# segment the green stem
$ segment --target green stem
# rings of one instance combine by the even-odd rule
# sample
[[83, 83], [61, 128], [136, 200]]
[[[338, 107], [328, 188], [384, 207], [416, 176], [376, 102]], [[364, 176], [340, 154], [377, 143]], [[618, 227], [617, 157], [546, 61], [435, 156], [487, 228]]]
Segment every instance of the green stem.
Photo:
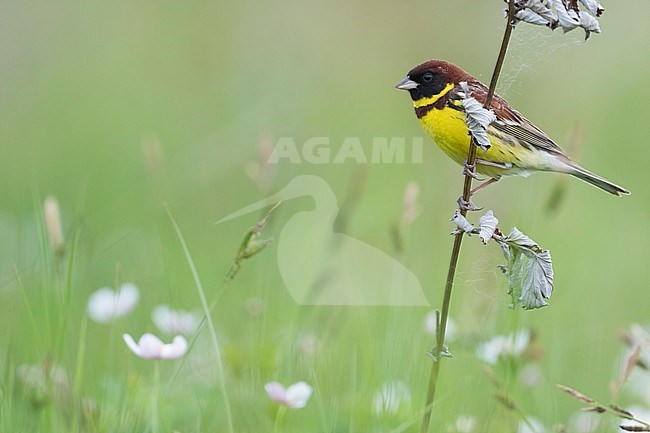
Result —
[[160, 368], [161, 360], [154, 360], [154, 376], [152, 397], [151, 404], [151, 427], [152, 433], [159, 433], [158, 406], [159, 401], [160, 379]]
[[79, 343], [77, 347], [77, 352], [75, 366], [73, 397], [77, 408], [77, 412], [74, 417], [73, 420], [72, 432], [78, 432], [82, 423], [83, 412], [82, 405], [83, 405], [81, 396], [82, 390], [83, 373], [86, 345], [86, 336], [88, 316], [85, 313], [82, 318], [79, 336]]
[[282, 405], [278, 408], [274, 425], [273, 433], [280, 433], [286, 411], [287, 408], [283, 405]]
[[[45, 225], [42, 199], [36, 188], [33, 189], [33, 204], [37, 217], [37, 225], [40, 257], [41, 261], [41, 291], [43, 306], [43, 317], [45, 325], [40, 327], [47, 330], [46, 341], [48, 345], [55, 340], [52, 331], [53, 328], [51, 318], [50, 303], [50, 295], [52, 294], [51, 261], [48, 254], [50, 249], [47, 232]], [[53, 351], [52, 346], [45, 349], [49, 352]]]
[[[437, 328], [436, 339], [436, 346], [432, 351], [434, 359], [431, 368], [427, 395], [420, 433], [428, 433], [430, 424], [433, 404], [439, 376], [441, 355], [444, 348], [444, 343], [453, 284], [463, 237], [463, 233], [461, 232], [455, 236], [445, 287], [442, 310]], [[489, 109], [505, 57], [512, 29], [512, 23], [515, 11], [514, 0], [509, 1], [507, 22], [498, 58], [493, 73], [484, 107]], [[471, 195], [472, 177], [466, 173], [463, 188], [463, 201], [468, 202]], [[476, 141], [472, 138], [470, 143], [467, 164], [472, 167], [476, 161]], [[467, 210], [461, 208], [461, 215], [466, 216]]]
[[[77, 233], [74, 232], [71, 239], [67, 270], [65, 274], [64, 285], [65, 289], [63, 295], [63, 299], [60, 310], [60, 320], [56, 346], [55, 347], [55, 363], [58, 364], [61, 358], [65, 342], [66, 332], [70, 315], [70, 305], [72, 293], [72, 285], [73, 271], [75, 262], [77, 242]], [[61, 260], [61, 257], [57, 255], [57, 260]]]
[[[191, 271], [202, 304], [204, 315], [204, 319], [208, 327], [213, 346], [216, 356], [216, 362], [218, 374], [220, 380], [221, 390], [224, 400], [224, 405], [229, 433], [234, 433], [234, 425], [228, 390], [226, 382], [225, 369], [216, 331], [211, 315], [212, 306], [209, 306], [202, 283], [199, 277], [198, 271], [193, 260], [184, 237], [180, 229], [167, 204], [163, 204], [169, 217], [180, 243]], [[198, 337], [198, 331], [194, 334]]]

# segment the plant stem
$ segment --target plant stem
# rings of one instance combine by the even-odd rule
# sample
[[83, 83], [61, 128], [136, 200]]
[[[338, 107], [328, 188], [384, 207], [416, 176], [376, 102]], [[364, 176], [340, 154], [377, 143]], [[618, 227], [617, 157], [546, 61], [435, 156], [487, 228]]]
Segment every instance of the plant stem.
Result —
[[[433, 350], [433, 362], [431, 368], [425, 407], [420, 433], [428, 433], [435, 395], [440, 369], [440, 362], [443, 350], [452, 290], [462, 241], [464, 233], [460, 232], [455, 237], [445, 287], [442, 310], [436, 333], [436, 345]], [[509, 0], [507, 21], [501, 46], [490, 84], [484, 107], [489, 109], [503, 64], [513, 26], [513, 19], [515, 11], [514, 0]], [[463, 198], [464, 202], [469, 202], [472, 183], [471, 175], [466, 173], [463, 188]], [[470, 142], [467, 164], [471, 167], [476, 163], [476, 151], [477, 145], [473, 137]], [[461, 215], [466, 216], [467, 210], [461, 208]]]
[[[163, 204], [173, 226], [182, 248], [189, 266], [200, 298], [203, 309], [205, 323], [207, 324], [216, 357], [217, 373], [218, 374], [224, 401], [224, 406], [229, 433], [234, 433], [234, 425], [229, 395], [226, 381], [225, 368], [216, 331], [211, 315], [212, 308], [208, 304], [204, 288], [184, 237], [180, 229], [167, 204]], [[198, 329], [195, 335], [195, 339], [198, 338]]]
[[276, 414], [276, 418], [275, 420], [273, 432], [276, 433], [281, 433], [284, 417], [286, 413], [286, 407], [282, 405], [280, 405]]
[[159, 413], [158, 408], [159, 400], [160, 378], [160, 360], [154, 360], [154, 371], [153, 388], [151, 404], [151, 429], [152, 433], [159, 433], [159, 419], [158, 421]]

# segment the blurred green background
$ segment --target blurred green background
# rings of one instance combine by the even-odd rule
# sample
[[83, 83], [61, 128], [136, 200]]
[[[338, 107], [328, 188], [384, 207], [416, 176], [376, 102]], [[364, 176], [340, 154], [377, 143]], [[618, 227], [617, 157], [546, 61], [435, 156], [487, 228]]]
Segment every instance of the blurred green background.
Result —
[[[199, 308], [199, 298], [186, 261], [163, 205], [167, 202], [182, 231], [210, 297], [218, 289], [245, 231], [258, 220], [255, 214], [215, 226], [220, 218], [279, 189], [299, 174], [316, 174], [329, 182], [341, 205], [352, 195], [344, 232], [399, 258], [418, 276], [434, 309], [440, 304], [452, 241], [450, 217], [461, 189], [460, 170], [426, 138], [422, 164], [294, 164], [281, 160], [269, 191], [260, 191], [246, 172], [257, 160], [260, 141], [292, 136], [298, 145], [311, 137], [330, 137], [333, 153], [345, 137], [358, 137], [369, 155], [373, 137], [423, 137], [407, 95], [392, 88], [413, 66], [432, 57], [449, 60], [488, 83], [502, 35], [504, 3], [500, 1], [325, 2], [311, 1], [175, 2], [1, 2], [0, 13], [0, 312], [4, 431], [69, 431], [67, 410], [35, 408], [11, 383], [16, 365], [40, 363], [52, 354], [71, 375], [82, 365], [75, 391], [96, 400], [101, 421], [87, 431], [144, 431], [152, 364], [135, 358], [121, 341], [120, 334], [154, 331], [148, 312], [160, 302], [190, 310]], [[581, 29], [567, 34], [522, 25], [515, 31], [499, 87], [500, 94], [552, 137], [583, 166], [631, 190], [632, 196], [617, 199], [579, 181], [551, 174], [505, 180], [481, 193], [475, 201], [496, 213], [505, 229], [516, 225], [553, 253], [556, 284], [550, 307], [530, 312], [509, 310], [505, 280], [495, 267], [504, 260], [498, 248], [467, 238], [461, 256], [451, 310], [461, 336], [444, 368], [433, 425], [438, 432], [462, 414], [479, 417], [478, 431], [510, 431], [517, 420], [493, 399], [494, 390], [473, 353], [477, 342], [524, 327], [536, 330], [543, 380], [531, 391], [518, 384], [512, 368], [503, 373], [521, 409], [549, 426], [566, 421], [580, 406], [554, 389], [560, 382], [607, 400], [610, 380], [616, 377], [623, 347], [616, 335], [632, 323], [650, 321], [648, 248], [650, 207], [645, 166], [650, 154], [645, 131], [649, 115], [650, 2], [607, 2], [600, 33], [585, 43]], [[307, 380], [316, 390], [307, 408], [286, 415], [287, 431], [387, 431], [419, 418], [431, 361], [424, 355], [434, 341], [422, 328], [428, 308], [380, 307], [306, 307], [296, 305], [284, 287], [276, 266], [276, 245], [247, 262], [220, 299], [213, 316], [223, 347], [236, 432], [272, 431], [275, 410], [263, 391], [264, 382]], [[208, 354], [193, 383], [188, 368], [161, 402], [164, 431], [226, 431], [224, 407]], [[88, 322], [83, 361], [79, 364], [79, 338], [89, 293], [99, 288], [133, 280], [143, 294], [135, 313], [109, 326]], [[53, 259], [38, 230], [42, 199], [53, 194], [60, 203], [66, 237], [78, 239], [72, 270]], [[390, 227], [400, 217], [404, 187], [411, 179], [420, 183], [422, 214], [405, 232], [403, 253], [395, 254]], [[372, 412], [373, 395], [386, 381], [403, 380], [412, 392], [412, 404], [395, 415], [381, 417]], [[265, 233], [275, 236], [290, 216], [313, 205], [306, 198], [284, 204]], [[66, 274], [71, 282], [71, 303], [62, 313], [68, 321], [62, 344], [56, 311]], [[245, 306], [258, 297], [266, 307], [262, 315], [250, 315]], [[306, 335], [316, 339], [315, 353], [302, 352], [299, 341]], [[163, 364], [163, 383], [170, 379], [175, 363]], [[568, 145], [577, 128], [584, 145]]]

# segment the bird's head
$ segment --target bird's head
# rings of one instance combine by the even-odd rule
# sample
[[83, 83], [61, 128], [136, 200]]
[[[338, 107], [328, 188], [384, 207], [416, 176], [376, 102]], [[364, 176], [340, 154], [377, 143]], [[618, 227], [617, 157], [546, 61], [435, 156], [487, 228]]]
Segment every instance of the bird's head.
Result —
[[450, 63], [439, 60], [430, 60], [413, 68], [401, 82], [396, 85], [396, 89], [408, 90], [414, 102], [423, 101], [433, 102], [453, 88], [456, 85], [463, 81], [473, 80], [471, 76], [460, 68]]

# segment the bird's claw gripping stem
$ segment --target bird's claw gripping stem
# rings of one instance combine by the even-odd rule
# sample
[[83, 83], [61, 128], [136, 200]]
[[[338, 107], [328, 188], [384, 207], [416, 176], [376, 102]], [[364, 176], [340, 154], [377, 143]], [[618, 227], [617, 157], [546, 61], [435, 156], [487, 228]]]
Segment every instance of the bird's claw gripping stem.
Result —
[[466, 176], [468, 175], [474, 179], [478, 181], [483, 181], [484, 179], [479, 177], [476, 172], [476, 163], [470, 166], [466, 160], [462, 171], [462, 174]]
[[470, 211], [479, 211], [483, 209], [483, 207], [476, 207], [472, 202], [470, 198], [467, 202], [464, 200], [463, 196], [460, 196], [457, 201], [458, 205], [461, 210]]

